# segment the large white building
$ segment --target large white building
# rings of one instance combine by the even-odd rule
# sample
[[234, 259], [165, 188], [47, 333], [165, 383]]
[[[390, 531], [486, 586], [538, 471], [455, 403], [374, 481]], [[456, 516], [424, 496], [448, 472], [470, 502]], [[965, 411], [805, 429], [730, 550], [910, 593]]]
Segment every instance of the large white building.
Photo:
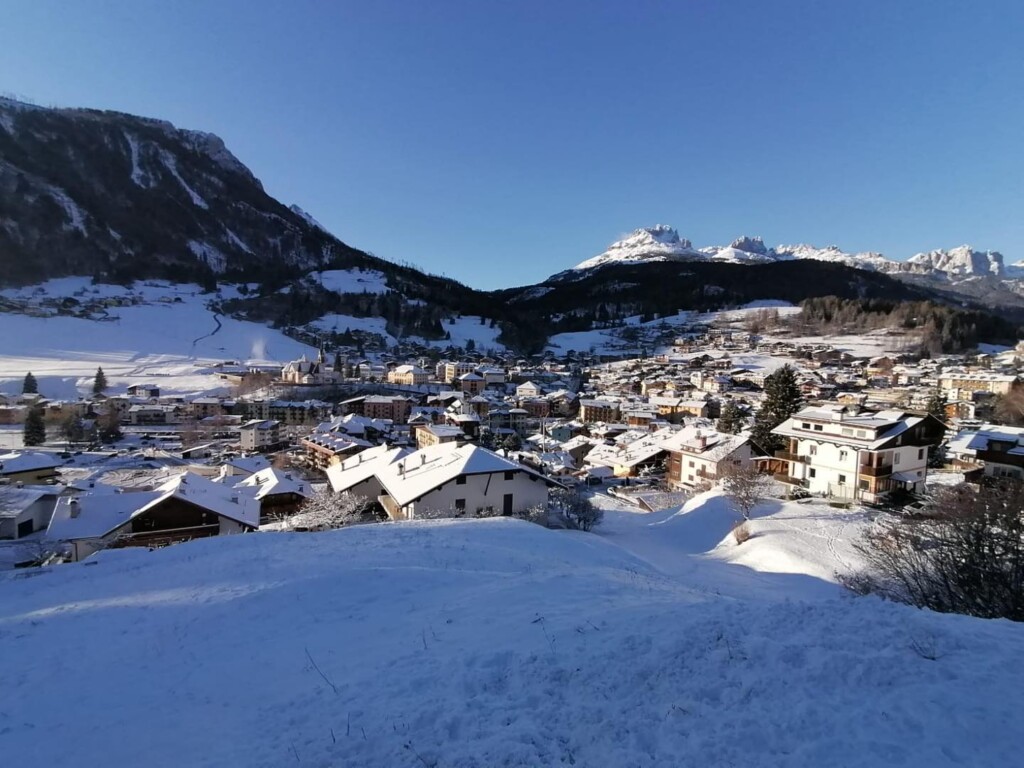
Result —
[[785, 462], [788, 471], [778, 479], [803, 488], [813, 494], [874, 503], [895, 489], [919, 492], [924, 489], [930, 450], [941, 441], [946, 427], [932, 416], [895, 411], [861, 412], [857, 406], [835, 406], [806, 407], [772, 431], [788, 439], [788, 449], [776, 452], [775, 458]]
[[335, 492], [350, 492], [378, 501], [392, 519], [414, 519], [418, 517], [512, 515], [546, 503], [549, 487], [558, 485], [537, 472], [475, 445], [438, 444], [416, 451], [404, 449], [370, 449], [328, 469], [328, 478]]

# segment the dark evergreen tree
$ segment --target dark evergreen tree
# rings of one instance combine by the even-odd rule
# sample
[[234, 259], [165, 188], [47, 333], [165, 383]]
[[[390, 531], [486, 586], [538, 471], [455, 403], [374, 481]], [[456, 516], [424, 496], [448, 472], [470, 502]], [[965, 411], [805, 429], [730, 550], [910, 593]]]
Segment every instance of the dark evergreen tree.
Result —
[[946, 419], [945, 409], [946, 401], [940, 390], [936, 387], [931, 393], [926, 403], [925, 408], [927, 413], [942, 421]]
[[764, 391], [765, 396], [761, 407], [756, 416], [751, 436], [756, 446], [765, 451], [771, 453], [784, 447], [784, 441], [781, 437], [772, 434], [772, 430], [789, 418], [800, 408], [802, 397], [793, 368], [787, 364], [765, 378]]
[[738, 434], [742, 426], [743, 415], [736, 403], [730, 400], [723, 407], [717, 425], [718, 431], [731, 434]]
[[22, 394], [29, 394], [38, 393], [38, 385], [36, 379], [32, 373], [28, 372], [25, 376], [23, 383]]
[[107, 379], [103, 371], [102, 367], [98, 367], [94, 380], [92, 391], [94, 395], [98, 395], [102, 393], [107, 389], [108, 385]]
[[23, 441], [26, 447], [41, 445], [46, 441], [46, 429], [42, 409], [38, 407], [33, 407], [28, 413], [24, 424]]

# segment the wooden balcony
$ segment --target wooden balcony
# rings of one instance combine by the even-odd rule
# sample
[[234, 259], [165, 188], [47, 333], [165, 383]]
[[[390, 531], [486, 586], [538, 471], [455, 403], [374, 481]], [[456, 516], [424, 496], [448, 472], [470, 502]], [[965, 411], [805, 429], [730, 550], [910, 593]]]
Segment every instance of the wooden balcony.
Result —
[[807, 481], [803, 479], [789, 476], [788, 474], [777, 473], [771, 476], [777, 481], [791, 486], [800, 487], [807, 487]]
[[774, 453], [775, 458], [792, 462], [807, 463], [807, 457], [798, 455], [798, 454], [786, 451], [779, 450]]
[[864, 465], [860, 465], [858, 474], [869, 477], [880, 477], [892, 474], [893, 468], [893, 464], [883, 464], [878, 466]]

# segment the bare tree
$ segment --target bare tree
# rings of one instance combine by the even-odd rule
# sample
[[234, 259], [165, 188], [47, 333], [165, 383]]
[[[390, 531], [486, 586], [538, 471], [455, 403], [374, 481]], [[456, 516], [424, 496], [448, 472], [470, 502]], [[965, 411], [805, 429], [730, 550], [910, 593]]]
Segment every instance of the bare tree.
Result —
[[583, 494], [578, 487], [555, 490], [549, 495], [548, 509], [563, 527], [575, 530], [589, 531], [601, 523], [603, 519], [603, 510], [595, 506], [590, 498]]
[[723, 490], [735, 510], [743, 516], [744, 520], [749, 520], [752, 510], [767, 497], [771, 486], [771, 481], [769, 477], [757, 471], [754, 465], [730, 467], [724, 474], [721, 484]]
[[364, 497], [349, 493], [335, 494], [326, 488], [314, 491], [313, 495], [305, 501], [298, 512], [282, 520], [282, 528], [286, 530], [300, 530], [319, 531], [333, 529], [347, 525], [369, 521], [369, 501]]
[[942, 489], [926, 502], [923, 514], [913, 518], [891, 518], [878, 523], [857, 546], [866, 559], [867, 571], [845, 580], [847, 585], [860, 593], [873, 593], [891, 599], [942, 612], [954, 612], [989, 618], [1002, 617], [1024, 622], [1024, 485], [1019, 481], [1000, 480], [976, 487], [965, 484]]

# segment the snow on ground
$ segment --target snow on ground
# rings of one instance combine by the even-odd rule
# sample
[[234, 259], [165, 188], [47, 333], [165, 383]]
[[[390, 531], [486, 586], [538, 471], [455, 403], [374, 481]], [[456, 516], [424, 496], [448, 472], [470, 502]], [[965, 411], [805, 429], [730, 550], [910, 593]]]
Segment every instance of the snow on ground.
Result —
[[37, 378], [42, 395], [54, 398], [72, 398], [89, 391], [96, 369], [102, 365], [114, 394], [135, 383], [155, 383], [166, 393], [194, 393], [221, 389], [220, 380], [206, 374], [212, 364], [228, 360], [259, 362], [285, 362], [317, 351], [264, 325], [217, 315], [205, 305], [212, 297], [202, 294], [197, 286], [171, 284], [155, 281], [136, 283], [130, 291], [120, 286], [90, 285], [88, 278], [66, 278], [35, 287], [5, 290], [0, 295], [21, 300], [43, 297], [75, 297], [81, 301], [135, 295], [143, 303], [107, 309], [109, 320], [92, 320], [64, 315], [47, 317], [10, 313], [0, 313], [0, 392], [19, 392], [24, 373], [31, 371]]
[[379, 294], [388, 292], [387, 277], [381, 271], [373, 270], [347, 269], [349, 270], [328, 270], [311, 273], [310, 277], [321, 285], [324, 289], [339, 293], [364, 293]]
[[719, 490], [696, 495], [682, 507], [647, 514], [605, 494], [594, 494], [595, 503], [605, 511], [605, 521], [597, 530], [598, 534], [666, 573], [682, 576], [691, 587], [729, 596], [756, 596], [773, 600], [833, 598], [844, 592], [836, 583], [837, 574], [848, 575], [861, 569], [863, 562], [853, 545], [872, 521], [863, 510], [834, 508], [821, 501], [766, 501], [756, 508], [748, 525], [752, 538], [738, 546], [731, 534], [732, 527], [742, 520]]
[[[0, 575], [0, 657], [6, 660], [0, 694], [0, 750], [19, 764], [59, 766], [132, 765], [143, 755], [151, 766], [439, 766], [879, 766], [1014, 765], [1019, 761], [1019, 714], [1024, 698], [1018, 662], [1024, 647], [1021, 625], [940, 615], [878, 601], [821, 595], [819, 600], [764, 600], [757, 592], [720, 596], [690, 584], [686, 570], [664, 571], [615, 545], [616, 536], [550, 531], [516, 520], [368, 525], [321, 534], [268, 533], [202, 540], [152, 552], [137, 549], [105, 552], [88, 563]], [[653, 527], [660, 538], [686, 543], [677, 515]], [[675, 553], [678, 560], [693, 559], [703, 540]], [[692, 535], [714, 527], [694, 516]], [[700, 560], [717, 572], [742, 567]]]
[[889, 352], [904, 352], [918, 344], [920, 340], [919, 334], [910, 333], [904, 334], [881, 331], [873, 331], [862, 334], [844, 335], [830, 335], [803, 337], [786, 336], [772, 337], [770, 333], [762, 337], [765, 342], [778, 341], [800, 345], [815, 345], [828, 344], [840, 351], [847, 352], [858, 357], [870, 357], [879, 356]]
[[491, 327], [489, 321], [481, 322], [481, 318], [477, 316], [462, 316], [451, 320], [443, 321], [442, 325], [445, 331], [450, 334], [450, 339], [435, 341], [431, 342], [431, 346], [444, 347], [451, 345], [463, 347], [472, 339], [477, 350], [497, 349], [501, 350], [505, 348], [497, 339], [501, 331], [497, 326]]
[[350, 315], [335, 313], [329, 313], [308, 324], [309, 327], [326, 332], [343, 333], [347, 330], [374, 333], [383, 336], [389, 345], [396, 343], [394, 337], [389, 334], [386, 329], [386, 319], [379, 317], [358, 317]]

